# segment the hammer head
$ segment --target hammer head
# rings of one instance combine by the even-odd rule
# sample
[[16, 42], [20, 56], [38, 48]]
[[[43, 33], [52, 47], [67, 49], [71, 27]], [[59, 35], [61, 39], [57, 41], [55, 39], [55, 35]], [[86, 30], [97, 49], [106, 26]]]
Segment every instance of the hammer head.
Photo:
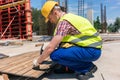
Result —
[[40, 51], [40, 56], [42, 54], [43, 50], [43, 48], [44, 44], [42, 44]]

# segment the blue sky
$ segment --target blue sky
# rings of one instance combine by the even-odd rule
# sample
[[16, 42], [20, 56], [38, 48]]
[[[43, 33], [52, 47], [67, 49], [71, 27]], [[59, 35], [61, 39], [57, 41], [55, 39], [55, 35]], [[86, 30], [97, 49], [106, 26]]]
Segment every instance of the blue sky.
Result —
[[[92, 7], [94, 12], [94, 18], [95, 20], [97, 16], [100, 16], [100, 4], [102, 3], [104, 7], [105, 4], [107, 11], [106, 9], [107, 17], [107, 22], [109, 23], [113, 23], [115, 21], [116, 17], [120, 17], [120, 0], [84, 0], [85, 2], [84, 7], [86, 11], [88, 8], [89, 7]], [[68, 0], [68, 12], [73, 12], [71, 13], [77, 14], [78, 13], [77, 10], [78, 4], [78, 0]], [[46, 0], [31, 0], [31, 6], [35, 8], [41, 9], [42, 5]], [[60, 0], [62, 2], [65, 0]], [[93, 4], [90, 6], [89, 5], [89, 4]]]

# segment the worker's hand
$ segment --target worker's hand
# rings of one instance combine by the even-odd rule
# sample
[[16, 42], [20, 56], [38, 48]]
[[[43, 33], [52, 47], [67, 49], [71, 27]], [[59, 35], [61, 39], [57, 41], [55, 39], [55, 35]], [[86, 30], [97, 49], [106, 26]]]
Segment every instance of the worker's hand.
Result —
[[38, 59], [39, 58], [37, 58], [33, 60], [33, 65], [34, 67], [39, 66]]

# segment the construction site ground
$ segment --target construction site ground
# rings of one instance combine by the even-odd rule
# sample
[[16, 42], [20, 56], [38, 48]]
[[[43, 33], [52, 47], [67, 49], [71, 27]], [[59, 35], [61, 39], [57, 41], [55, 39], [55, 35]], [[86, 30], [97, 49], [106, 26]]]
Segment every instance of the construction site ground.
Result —
[[[119, 70], [120, 66], [120, 62], [119, 62], [120, 60], [119, 55], [120, 57], [119, 51], [120, 53], [120, 34], [101, 34], [102, 37], [104, 42], [103, 43], [102, 54], [100, 58], [98, 58], [100, 59], [94, 62], [97, 66], [98, 68], [97, 73], [96, 71], [93, 75], [95, 76], [92, 78], [89, 79], [91, 80], [120, 80], [120, 72]], [[45, 43], [46, 45], [50, 42], [43, 42], [31, 41], [33, 42], [29, 41], [25, 41], [17, 40], [17, 41], [11, 40], [17, 43], [13, 45], [14, 44], [7, 46], [1, 45], [0, 48], [0, 53], [1, 53], [10, 57], [16, 56], [22, 54], [29, 52], [37, 51], [39, 52], [41, 46], [39, 45], [35, 45], [38, 44]], [[28, 80], [77, 80], [75, 74], [57, 74], [53, 73], [53, 69], [48, 73], [43, 75], [38, 78], [34, 79], [25, 79]], [[10, 80], [19, 80], [18, 76], [11, 75], [7, 75], [10, 77]], [[6, 42], [6, 40], [2, 40], [1, 42], [0, 40], [0, 43]], [[0, 75], [0, 80], [2, 80], [2, 79]], [[3, 59], [8, 59], [6, 58], [5, 58]], [[9, 39], [8, 41], [10, 41]], [[18, 43], [19, 41], [19, 45]]]

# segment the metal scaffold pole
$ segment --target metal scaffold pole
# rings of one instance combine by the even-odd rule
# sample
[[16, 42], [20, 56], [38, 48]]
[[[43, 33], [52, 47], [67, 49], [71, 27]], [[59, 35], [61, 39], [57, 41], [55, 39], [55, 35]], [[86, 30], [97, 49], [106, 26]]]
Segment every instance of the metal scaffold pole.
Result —
[[84, 17], [84, 0], [78, 0], [78, 15], [79, 15]]

